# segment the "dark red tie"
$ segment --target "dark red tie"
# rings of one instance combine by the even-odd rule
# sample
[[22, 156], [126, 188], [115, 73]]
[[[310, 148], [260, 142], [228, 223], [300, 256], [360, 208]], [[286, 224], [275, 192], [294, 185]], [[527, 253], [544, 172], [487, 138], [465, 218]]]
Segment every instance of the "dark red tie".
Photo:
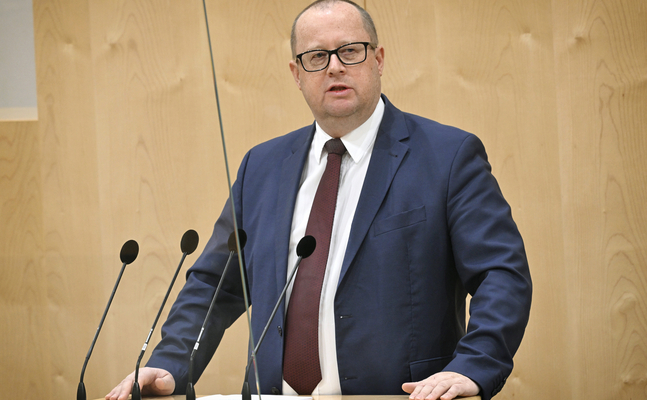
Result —
[[322, 379], [319, 357], [318, 338], [319, 309], [322, 285], [328, 257], [339, 183], [339, 176], [342, 156], [347, 151], [340, 139], [331, 139], [325, 145], [328, 154], [326, 167], [316, 192], [305, 234], [313, 236], [316, 240], [316, 248], [312, 255], [300, 262], [287, 309], [283, 372], [284, 379], [299, 395], [310, 395]]

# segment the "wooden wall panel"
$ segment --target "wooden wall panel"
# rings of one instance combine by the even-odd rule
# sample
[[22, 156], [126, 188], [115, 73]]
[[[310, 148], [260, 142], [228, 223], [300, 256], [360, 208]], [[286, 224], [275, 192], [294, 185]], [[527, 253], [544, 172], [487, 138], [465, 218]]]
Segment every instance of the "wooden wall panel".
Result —
[[[104, 2], [45, 0], [34, 3], [39, 112], [39, 122], [0, 124], [0, 346], [2, 352], [0, 392], [16, 387], [21, 398], [73, 398], [84, 356], [120, 267], [118, 252], [125, 240], [137, 239], [141, 256], [126, 271], [86, 375], [89, 398], [101, 397], [134, 368], [136, 358], [179, 259], [179, 237], [192, 227], [202, 239], [196, 254], [188, 257], [169, 302], [184, 282], [183, 275], [205, 244], [228, 193], [201, 2], [126, 0]], [[484, 141], [495, 173], [525, 239], [535, 286], [531, 320], [511, 378], [498, 398], [629, 399], [647, 397], [647, 290], [646, 171], [647, 83], [647, 8], [641, 0], [582, 0], [563, 2], [543, 0], [429, 1], [367, 0], [361, 2], [374, 16], [387, 57], [382, 90], [399, 108], [474, 132]], [[227, 1], [211, 0], [207, 4], [230, 169], [233, 176], [244, 153], [255, 144], [312, 122], [312, 117], [288, 70], [290, 24], [309, 0]], [[197, 386], [198, 393], [236, 393], [240, 389], [246, 349], [246, 321], [242, 317], [230, 331]], [[151, 344], [160, 340], [158, 327]]]
[[[229, 155], [233, 155], [229, 163], [234, 173], [244, 153], [256, 144], [313, 122], [313, 117], [294, 82], [288, 66], [291, 55], [290, 46], [290, 30], [293, 18], [309, 1], [264, 1], [243, 0], [235, 2], [207, 2], [210, 6], [208, 10], [223, 115]], [[234, 43], [245, 43], [243, 49]]]
[[103, 292], [101, 260], [98, 231], [99, 204], [97, 195], [96, 150], [94, 135], [93, 79], [90, 58], [88, 7], [85, 1], [43, 1], [34, 3], [37, 75], [39, 114], [38, 131], [40, 148], [40, 177], [42, 184], [42, 244], [39, 273], [44, 281], [41, 294], [46, 300], [47, 318], [42, 321], [42, 340], [47, 340], [49, 360], [38, 379], [48, 380], [49, 390], [48, 396], [52, 398], [64, 398], [75, 391], [80, 370], [86, 350], [78, 345], [97, 324], [100, 312], [97, 308], [102, 301], [97, 295]]
[[50, 337], [43, 334], [49, 318], [50, 311], [47, 305], [46, 280], [41, 271], [40, 255], [42, 248], [42, 191], [40, 177], [40, 151], [37, 124], [32, 122], [0, 122], [0, 350], [1, 357], [0, 372], [4, 378], [0, 382], [0, 392], [23, 398], [34, 396], [47, 397], [51, 390], [50, 379], [39, 379], [51, 365], [50, 348]]
[[[223, 152], [217, 123], [206, 37], [200, 3], [144, 1], [91, 2], [92, 38], [92, 56], [97, 91], [96, 106], [98, 147], [107, 150], [99, 153], [100, 194], [105, 212], [102, 216], [102, 231], [106, 253], [130, 237], [139, 240], [141, 255], [131, 269], [129, 279], [130, 290], [122, 294], [113, 311], [115, 322], [108, 329], [105, 346], [122, 355], [110, 364], [109, 374], [98, 382], [97, 395], [105, 394], [135, 367], [137, 356], [152, 324], [180, 259], [179, 239], [187, 229], [195, 229], [202, 239], [196, 254], [188, 257], [153, 337], [143, 365], [160, 336], [160, 329], [174, 298], [184, 282], [184, 275], [205, 244], [227, 196]], [[239, 346], [242, 358], [244, 343]]]
[[644, 398], [647, 394], [647, 352], [645, 339], [647, 335], [647, 246], [645, 226], [647, 196], [646, 163], [647, 139], [644, 132], [647, 127], [647, 49], [644, 45], [647, 39], [647, 9], [643, 2], [621, 1], [576, 1], [567, 3], [554, 2], [555, 40], [560, 148], [564, 224], [565, 260], [567, 266], [568, 342], [567, 351], [573, 391], [584, 397], [615, 398]]
[[409, 2], [405, 4], [397, 1], [368, 0], [365, 8], [371, 13], [378, 31], [379, 42], [385, 49], [385, 65], [382, 82], [383, 93], [400, 109], [430, 118], [437, 118], [437, 102], [444, 99], [439, 95], [438, 53], [437, 30], [435, 25], [437, 2]]

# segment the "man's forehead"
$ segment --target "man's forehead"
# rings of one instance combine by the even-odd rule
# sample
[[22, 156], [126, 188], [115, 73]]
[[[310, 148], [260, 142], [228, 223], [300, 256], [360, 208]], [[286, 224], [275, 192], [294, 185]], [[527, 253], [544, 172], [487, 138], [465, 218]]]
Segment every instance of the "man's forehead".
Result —
[[366, 31], [360, 14], [358, 10], [350, 4], [341, 2], [321, 7], [314, 7], [303, 13], [297, 22], [295, 31], [298, 47], [318, 45], [320, 40], [329, 40], [333, 35], [339, 37], [339, 45], [345, 44], [349, 41], [370, 40], [369, 35]]

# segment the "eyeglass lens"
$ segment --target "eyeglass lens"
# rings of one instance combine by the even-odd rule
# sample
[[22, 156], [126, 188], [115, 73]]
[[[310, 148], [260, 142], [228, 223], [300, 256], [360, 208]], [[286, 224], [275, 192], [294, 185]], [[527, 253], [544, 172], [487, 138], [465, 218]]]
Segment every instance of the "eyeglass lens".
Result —
[[340, 47], [334, 51], [314, 50], [302, 54], [301, 59], [304, 68], [309, 71], [322, 69], [326, 68], [329, 62], [331, 55], [330, 53], [336, 54], [341, 62], [348, 65], [360, 63], [364, 61], [366, 57], [367, 46], [362, 43], [352, 43]]

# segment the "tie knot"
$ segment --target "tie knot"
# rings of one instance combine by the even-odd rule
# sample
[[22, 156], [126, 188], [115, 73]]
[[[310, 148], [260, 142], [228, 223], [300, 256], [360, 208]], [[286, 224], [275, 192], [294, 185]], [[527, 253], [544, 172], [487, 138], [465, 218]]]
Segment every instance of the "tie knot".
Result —
[[332, 139], [326, 142], [324, 147], [330, 155], [331, 154], [343, 155], [346, 151], [346, 149], [341, 139], [337, 138], [338, 139]]

